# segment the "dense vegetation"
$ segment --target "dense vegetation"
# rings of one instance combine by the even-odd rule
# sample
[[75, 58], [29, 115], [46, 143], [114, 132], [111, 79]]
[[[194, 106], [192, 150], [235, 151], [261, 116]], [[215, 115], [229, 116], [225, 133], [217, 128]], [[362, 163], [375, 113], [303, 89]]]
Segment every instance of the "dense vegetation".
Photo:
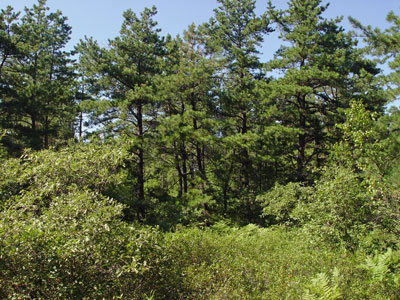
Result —
[[[326, 19], [323, 12], [329, 8], [318, 0], [289, 0], [287, 10], [277, 10], [270, 1], [264, 14], [255, 14], [255, 0], [218, 0], [219, 6], [208, 23], [190, 26], [180, 37], [161, 36], [155, 20], [156, 8], [146, 9], [139, 15], [130, 10], [124, 12], [120, 34], [103, 47], [92, 38], [85, 38], [70, 52], [66, 48], [72, 29], [60, 11], [51, 12], [43, 0], [38, 0], [37, 4], [21, 13], [7, 7], [0, 12], [0, 262], [0, 299], [400, 299], [400, 111], [394, 107], [386, 110], [385, 105], [398, 98], [400, 91], [400, 17], [393, 12], [388, 13], [389, 28], [385, 30], [371, 28], [351, 19], [357, 33], [344, 30], [340, 25], [341, 19]], [[260, 61], [260, 45], [272, 31], [279, 31], [282, 46], [270, 61]], [[384, 64], [391, 71], [387, 75], [379, 68]], [[357, 46], [360, 34], [366, 47]]]

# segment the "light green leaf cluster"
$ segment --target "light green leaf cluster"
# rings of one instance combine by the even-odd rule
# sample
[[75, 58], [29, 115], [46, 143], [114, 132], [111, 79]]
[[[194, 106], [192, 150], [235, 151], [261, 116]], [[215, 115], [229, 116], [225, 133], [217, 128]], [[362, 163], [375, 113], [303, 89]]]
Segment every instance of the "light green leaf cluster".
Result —
[[315, 277], [311, 280], [311, 283], [308, 288], [307, 288], [303, 297], [304, 300], [336, 300], [341, 299], [341, 293], [339, 287], [338, 288], [339, 273], [338, 269], [335, 268], [332, 275], [332, 278], [329, 278], [327, 274], [323, 273], [320, 273]]

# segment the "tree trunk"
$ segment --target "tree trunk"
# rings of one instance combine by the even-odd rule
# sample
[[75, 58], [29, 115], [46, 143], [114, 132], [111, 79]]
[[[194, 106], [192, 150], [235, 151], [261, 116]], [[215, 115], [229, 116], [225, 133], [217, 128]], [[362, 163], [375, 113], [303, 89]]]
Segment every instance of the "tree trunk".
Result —
[[299, 127], [302, 131], [303, 132], [299, 134], [298, 141], [297, 166], [297, 179], [300, 183], [305, 181], [304, 167], [305, 169], [305, 160], [306, 138], [306, 118], [304, 114], [306, 108], [305, 97], [306, 96], [300, 96], [302, 97], [298, 97], [298, 101], [300, 109], [299, 110]]
[[83, 114], [81, 111], [79, 114], [79, 141], [83, 140], [82, 139], [83, 131]]
[[181, 145], [182, 166], [182, 170], [183, 188], [183, 193], [186, 194], [187, 194], [188, 190], [188, 180], [187, 163], [187, 159], [188, 157], [187, 152], [185, 148], [185, 143], [184, 138], [182, 138]]
[[144, 155], [143, 144], [144, 144], [143, 140], [144, 136], [143, 121], [142, 102], [139, 100], [137, 107], [137, 125], [139, 142], [139, 146], [137, 152], [138, 160], [137, 164], [138, 170], [137, 186], [138, 190], [138, 216], [139, 220], [143, 220], [145, 216], [146, 210], [145, 212], [144, 201], [145, 196], [144, 189]]
[[44, 132], [44, 149], [48, 149], [49, 147], [49, 125], [48, 116], [45, 117]]

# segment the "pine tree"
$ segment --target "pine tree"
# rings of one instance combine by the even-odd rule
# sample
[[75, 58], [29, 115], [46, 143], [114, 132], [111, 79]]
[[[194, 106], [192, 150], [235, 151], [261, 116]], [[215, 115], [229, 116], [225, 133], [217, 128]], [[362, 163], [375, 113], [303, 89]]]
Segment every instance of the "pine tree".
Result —
[[73, 124], [74, 112], [73, 90], [74, 76], [70, 54], [63, 50], [70, 38], [71, 27], [66, 24], [66, 19], [59, 10], [50, 14], [45, 0], [39, 0], [37, 5], [25, 9], [25, 14], [18, 20], [17, 15], [8, 10], [6, 20], [2, 27], [2, 39], [9, 41], [2, 47], [2, 66], [1, 73], [2, 97], [0, 107], [3, 117], [1, 126], [7, 130], [7, 134], [4, 139], [10, 150], [14, 148], [17, 153], [23, 148], [28, 147], [35, 149], [42, 149], [54, 145], [65, 142], [65, 139], [72, 138], [74, 134]]
[[[226, 153], [221, 155], [230, 158], [224, 163], [220, 165], [222, 169], [216, 170], [218, 179], [222, 179], [222, 194], [225, 210], [227, 209], [228, 189], [236, 196], [243, 196], [248, 217], [250, 218], [251, 211], [249, 195], [252, 177], [254, 172], [253, 165], [249, 149], [254, 142], [253, 130], [254, 126], [253, 122], [256, 104], [261, 99], [257, 86], [257, 80], [260, 76], [260, 70], [263, 65], [259, 59], [259, 47], [263, 41], [265, 35], [271, 31], [265, 14], [257, 16], [255, 12], [255, 0], [218, 0], [220, 6], [214, 10], [215, 15], [210, 21], [202, 26], [206, 45], [218, 60], [220, 64], [219, 74], [221, 81], [221, 88], [218, 98], [219, 100], [217, 106], [219, 118], [223, 121], [220, 131], [220, 137], [223, 142]], [[231, 186], [232, 179], [235, 173], [238, 174], [237, 181]]]
[[[6, 9], [2, 9], [0, 13], [0, 107], [4, 101], [4, 99], [10, 92], [9, 86], [3, 79], [3, 69], [7, 68], [11, 60], [19, 53], [18, 46], [19, 46], [17, 33], [19, 28], [18, 19], [20, 14], [14, 12], [12, 7], [8, 6]], [[4, 116], [2, 112], [0, 115], [0, 121], [1, 141], [7, 132], [7, 130], [3, 129], [4, 123]], [[6, 148], [2, 145], [0, 145], [0, 157], [6, 156]]]
[[205, 50], [199, 43], [199, 34], [193, 24], [184, 33], [183, 39], [178, 37], [168, 42], [168, 57], [164, 62], [164, 72], [157, 78], [159, 89], [159, 98], [161, 102], [161, 113], [158, 118], [157, 134], [154, 138], [157, 151], [153, 160], [158, 162], [160, 177], [154, 177], [163, 185], [162, 189], [167, 191], [169, 195], [174, 196], [183, 201], [186, 206], [198, 208], [207, 210], [207, 201], [209, 194], [208, 165], [215, 132], [214, 127], [211, 92], [215, 84], [214, 74], [216, 65], [214, 60], [206, 58]]
[[271, 70], [280, 71], [282, 75], [271, 83], [271, 98], [276, 102], [281, 113], [277, 115], [277, 122], [285, 126], [294, 128], [298, 130], [297, 140], [294, 159], [296, 163], [296, 176], [298, 181], [307, 181], [312, 179], [309, 175], [310, 168], [321, 166], [325, 158], [328, 145], [338, 139], [334, 124], [342, 122], [344, 117], [341, 109], [348, 107], [351, 99], [361, 99], [370, 110], [382, 111], [385, 100], [379, 88], [374, 81], [375, 76], [379, 71], [373, 63], [362, 56], [362, 52], [356, 48], [356, 41], [339, 26], [340, 19], [328, 20], [322, 16], [328, 5], [322, 5], [320, 0], [303, 1], [299, 0], [291, 0], [286, 11], [276, 10], [269, 1], [268, 15], [276, 25], [284, 44], [278, 51], [273, 59], [269, 64]]
[[6, 9], [2, 9], [0, 13], [0, 80], [1, 78], [3, 68], [6, 68], [10, 60], [16, 56], [19, 52], [19, 35], [18, 37], [19, 26], [18, 21], [20, 13], [16, 13], [10, 5]]
[[362, 30], [365, 36], [365, 40], [369, 45], [367, 49], [369, 53], [378, 56], [382, 58], [381, 63], [388, 63], [389, 68], [393, 71], [383, 80], [387, 83], [389, 93], [392, 99], [396, 99], [400, 94], [400, 21], [400, 17], [392, 11], [387, 16], [386, 20], [392, 25], [389, 28], [383, 31], [378, 28], [373, 29], [371, 26], [364, 26], [359, 22], [353, 18], [349, 18], [354, 27]]
[[123, 14], [124, 19], [119, 36], [109, 41], [109, 46], [103, 49], [92, 38], [81, 42], [77, 49], [81, 54], [81, 68], [86, 70], [86, 76], [96, 78], [100, 94], [106, 101], [99, 101], [99, 106], [103, 109], [102, 114], [98, 115], [98, 121], [104, 125], [103, 132], [108, 137], [124, 136], [131, 145], [131, 151], [134, 156], [130, 168], [133, 180], [137, 180], [134, 193], [136, 201], [136, 207], [139, 219], [143, 219], [145, 215], [145, 163], [147, 147], [146, 139], [154, 128], [154, 122], [157, 117], [159, 103], [154, 98], [156, 94], [153, 76], [161, 73], [161, 63], [165, 52], [164, 41], [159, 35], [160, 30], [156, 28], [157, 24], [153, 19], [157, 11], [155, 7], [151, 9], [146, 8], [139, 17], [131, 10], [127, 10]]

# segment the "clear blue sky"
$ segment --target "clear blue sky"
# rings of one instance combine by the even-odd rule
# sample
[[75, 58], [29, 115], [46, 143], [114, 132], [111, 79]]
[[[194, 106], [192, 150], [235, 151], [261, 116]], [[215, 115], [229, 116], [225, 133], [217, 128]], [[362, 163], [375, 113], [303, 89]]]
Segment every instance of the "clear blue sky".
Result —
[[[72, 26], [72, 39], [69, 46], [75, 45], [84, 35], [92, 36], [103, 45], [107, 44], [107, 39], [117, 37], [122, 21], [122, 12], [129, 8], [139, 14], [145, 7], [157, 6], [158, 12], [156, 18], [163, 35], [170, 34], [174, 36], [181, 33], [193, 22], [198, 25], [208, 20], [213, 14], [213, 10], [217, 5], [217, 0], [48, 0], [47, 4], [52, 11], [59, 9], [69, 18], [68, 24]], [[394, 10], [396, 14], [400, 14], [400, 0], [332, 0], [325, 16], [329, 17], [344, 16], [343, 27], [351, 29], [347, 21], [347, 16], [353, 16], [364, 24], [383, 28], [387, 25], [385, 18], [389, 10]], [[265, 42], [262, 49], [263, 55], [263, 60], [268, 60], [279, 47], [276, 33], [265, 37]], [[0, 8], [10, 5], [18, 11], [23, 10], [24, 6], [32, 7], [36, 0], [1, 0]], [[263, 12], [267, 5], [267, 0], [257, 0], [257, 12]], [[285, 8], [287, 0], [272, 0], [273, 5], [279, 8]], [[329, 2], [324, 0], [323, 3]]]

